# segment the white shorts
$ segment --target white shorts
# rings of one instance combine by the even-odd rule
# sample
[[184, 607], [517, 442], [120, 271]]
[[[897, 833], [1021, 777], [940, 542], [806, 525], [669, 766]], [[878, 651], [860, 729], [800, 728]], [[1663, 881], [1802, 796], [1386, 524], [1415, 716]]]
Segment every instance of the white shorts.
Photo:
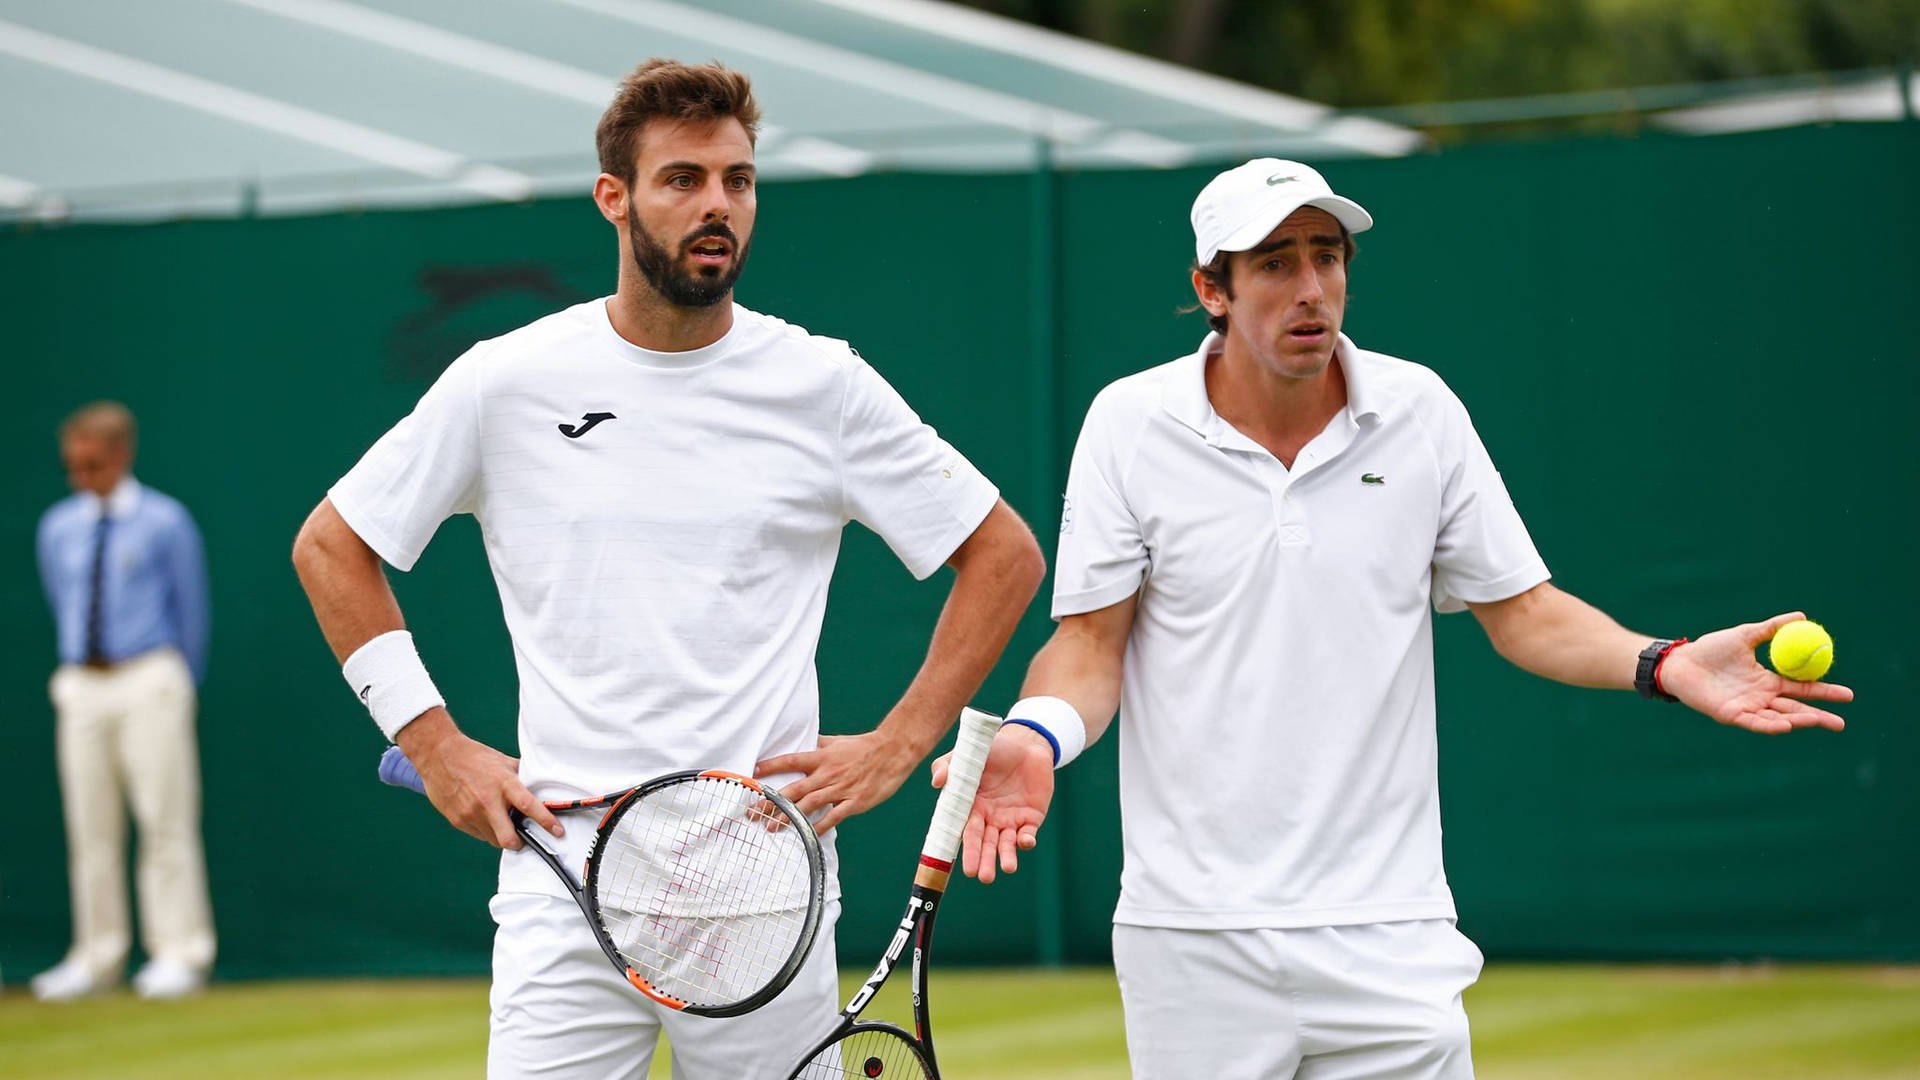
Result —
[[828, 903], [814, 949], [792, 984], [772, 1002], [743, 1016], [721, 1019], [692, 1016], [660, 1006], [639, 994], [611, 967], [575, 903], [569, 897], [535, 893], [499, 893], [489, 903], [496, 926], [487, 1073], [490, 1080], [645, 1080], [662, 1030], [671, 1043], [675, 1080], [782, 1080], [812, 1042], [828, 1032], [838, 1011], [834, 929], [841, 905]]
[[1471, 1080], [1473, 1074], [1462, 992], [1476, 981], [1484, 961], [1479, 950], [1446, 919], [1299, 929], [1189, 930], [1116, 925], [1112, 942], [1123, 1001], [1128, 1049], [1135, 1080], [1415, 1080]]

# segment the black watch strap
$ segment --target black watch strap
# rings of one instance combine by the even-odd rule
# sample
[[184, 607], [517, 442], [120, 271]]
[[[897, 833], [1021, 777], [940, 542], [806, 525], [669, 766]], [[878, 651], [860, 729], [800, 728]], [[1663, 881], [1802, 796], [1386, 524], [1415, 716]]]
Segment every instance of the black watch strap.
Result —
[[1635, 689], [1644, 698], [1669, 702], [1677, 702], [1678, 698], [1664, 691], [1659, 682], [1659, 669], [1672, 648], [1689, 640], [1683, 637], [1679, 639], [1656, 639], [1639, 653], [1635, 677]]

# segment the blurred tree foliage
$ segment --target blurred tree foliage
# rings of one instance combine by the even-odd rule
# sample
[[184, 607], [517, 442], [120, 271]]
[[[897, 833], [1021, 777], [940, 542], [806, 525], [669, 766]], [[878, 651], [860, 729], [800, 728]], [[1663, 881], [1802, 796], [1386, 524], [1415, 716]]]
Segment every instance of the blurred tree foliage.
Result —
[[1920, 0], [963, 0], [973, 6], [1336, 106], [1362, 107], [1681, 83], [1896, 65], [1920, 57]]

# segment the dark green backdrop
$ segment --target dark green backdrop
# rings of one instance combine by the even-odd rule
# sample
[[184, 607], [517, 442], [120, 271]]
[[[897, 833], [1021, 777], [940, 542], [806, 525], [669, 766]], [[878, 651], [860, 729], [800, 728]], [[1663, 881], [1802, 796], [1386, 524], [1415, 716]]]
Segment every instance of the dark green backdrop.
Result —
[[[1680, 635], [1802, 606], [1837, 632], [1840, 677], [1860, 691], [1847, 731], [1765, 739], [1622, 695], [1553, 687], [1498, 662], [1469, 617], [1440, 620], [1442, 775], [1450, 870], [1466, 927], [1494, 956], [1920, 958], [1920, 745], [1905, 619], [1914, 608], [1920, 251], [1920, 126], [1878, 125], [1734, 137], [1493, 146], [1401, 160], [1328, 164], [1329, 177], [1378, 216], [1354, 271], [1348, 330], [1362, 344], [1436, 367], [1468, 404], [1559, 583], [1642, 629]], [[493, 858], [410, 797], [372, 782], [380, 738], [338, 676], [289, 569], [289, 544], [307, 509], [464, 345], [612, 286], [613, 240], [585, 197], [527, 205], [295, 219], [13, 231], [0, 239], [7, 402], [0, 409], [0, 547], [11, 567], [0, 603], [0, 778], [18, 821], [0, 856], [0, 966], [23, 975], [57, 958], [67, 938], [67, 896], [45, 677], [53, 664], [51, 625], [31, 567], [34, 520], [63, 491], [52, 430], [69, 408], [97, 396], [124, 398], [145, 424], [139, 475], [192, 507], [207, 537], [217, 615], [201, 725], [209, 853], [224, 975], [483, 970]], [[1204, 327], [1187, 315], [1188, 203], [1212, 170], [1019, 176], [892, 176], [767, 186], [743, 302], [855, 344], [1050, 537], [1064, 460], [1086, 403], [1104, 382], [1191, 349]], [[963, 883], [944, 919], [947, 956], [983, 962], [1104, 958], [1119, 865], [1111, 743], [1066, 773], [1043, 859], [992, 889]], [[848, 534], [819, 657], [828, 731], [871, 725], [914, 670], [945, 587], [913, 583], [872, 536]], [[497, 603], [471, 519], [456, 519], [398, 589], [431, 667], [470, 731], [510, 746], [514, 677]], [[920, 784], [846, 828], [846, 952], [860, 957], [884, 937], [932, 800]], [[1049, 624], [1038, 603], [979, 703], [1004, 707]]]

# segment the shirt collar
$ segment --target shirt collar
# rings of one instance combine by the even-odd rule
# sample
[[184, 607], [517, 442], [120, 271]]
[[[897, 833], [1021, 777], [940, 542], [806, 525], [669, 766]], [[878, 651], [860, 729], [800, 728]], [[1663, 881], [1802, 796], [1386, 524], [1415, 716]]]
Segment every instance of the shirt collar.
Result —
[[1222, 336], [1210, 331], [1195, 352], [1178, 360], [1163, 387], [1162, 406], [1168, 413], [1203, 437], [1208, 437], [1219, 420], [1207, 396], [1205, 382], [1205, 369], [1207, 358], [1219, 350]]
[[1368, 354], [1358, 349], [1343, 332], [1338, 338], [1336, 353], [1340, 360], [1347, 385], [1347, 412], [1356, 422], [1368, 415], [1378, 419], [1380, 415], [1380, 403], [1374, 379], [1376, 373], [1372, 367]]
[[143, 487], [130, 473], [120, 479], [104, 500], [91, 500], [97, 511], [104, 505], [104, 515], [117, 519], [123, 519], [129, 516], [138, 505]]
[[[1169, 414], [1211, 442], [1217, 442], [1223, 429], [1229, 427], [1215, 411], [1207, 394], [1205, 372], [1207, 360], [1221, 350], [1224, 339], [1218, 332], [1209, 332], [1195, 352], [1176, 361], [1175, 367], [1162, 390], [1162, 406]], [[1372, 386], [1372, 373], [1368, 371], [1361, 352], [1343, 332], [1338, 337], [1335, 353], [1346, 379], [1346, 414], [1355, 421], [1366, 416], [1379, 417], [1379, 407]]]
[[732, 304], [733, 322], [720, 338], [704, 346], [684, 351], [662, 351], [645, 348], [623, 338], [613, 326], [610, 307], [615, 297], [608, 297], [596, 303], [599, 313], [598, 324], [616, 351], [636, 366], [653, 369], [690, 371], [722, 358], [744, 337], [741, 315], [749, 313], [740, 305]]

